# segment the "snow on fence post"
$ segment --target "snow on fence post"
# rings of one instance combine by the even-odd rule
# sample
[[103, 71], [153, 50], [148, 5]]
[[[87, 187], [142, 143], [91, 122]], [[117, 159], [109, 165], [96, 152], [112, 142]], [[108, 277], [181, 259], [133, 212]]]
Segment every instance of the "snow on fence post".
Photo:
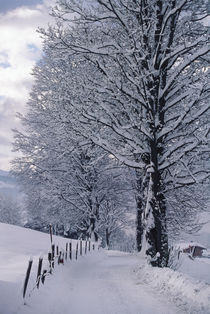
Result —
[[41, 281], [44, 286], [45, 279], [47, 272], [46, 268], [44, 271], [43, 269], [43, 273], [41, 277]]
[[38, 290], [39, 286], [41, 274], [42, 267], [43, 257], [40, 257], [39, 260], [38, 264], [37, 279], [37, 288]]
[[28, 264], [28, 267], [26, 273], [24, 284], [23, 289], [23, 298], [25, 298], [25, 296], [26, 292], [29, 279], [31, 271], [33, 260], [31, 257]]
[[75, 256], [77, 261], [78, 255], [78, 243], [77, 241], [76, 248], [76, 255]]
[[80, 254], [82, 257], [82, 240], [80, 240]]
[[66, 249], [65, 256], [65, 260], [67, 260], [68, 252], [68, 243], [66, 243]]
[[72, 243], [70, 241], [69, 246], [69, 257], [71, 261], [72, 258]]
[[86, 238], [85, 245], [85, 254], [87, 254], [87, 240]]

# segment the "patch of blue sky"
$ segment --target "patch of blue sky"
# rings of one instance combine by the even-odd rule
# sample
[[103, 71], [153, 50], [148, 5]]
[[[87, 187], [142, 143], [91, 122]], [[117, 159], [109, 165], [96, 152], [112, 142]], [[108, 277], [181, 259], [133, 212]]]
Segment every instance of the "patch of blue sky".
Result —
[[39, 52], [40, 49], [35, 45], [33, 44], [27, 44], [27, 48], [32, 52], [35, 53]]
[[0, 0], [0, 12], [3, 13], [7, 12], [8, 11], [16, 9], [17, 7], [24, 6], [30, 6], [39, 4], [43, 3], [43, 0]]
[[40, 59], [42, 56], [42, 50], [40, 48], [33, 44], [27, 44], [27, 47], [29, 51], [32, 55], [33, 60], [36, 61], [40, 60]]

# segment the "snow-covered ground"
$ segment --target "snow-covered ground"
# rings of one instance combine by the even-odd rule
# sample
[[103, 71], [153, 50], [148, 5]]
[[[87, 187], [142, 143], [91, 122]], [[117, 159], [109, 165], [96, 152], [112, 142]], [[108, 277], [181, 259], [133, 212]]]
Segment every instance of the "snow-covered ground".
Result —
[[[194, 278], [184, 268], [179, 271], [174, 271], [170, 269], [156, 269], [144, 264], [144, 260], [137, 254], [130, 254], [114, 251], [95, 251], [81, 257], [77, 260], [69, 261], [64, 265], [56, 266], [53, 275], [48, 276], [43, 287], [41, 283], [40, 290], [32, 290], [34, 286], [38, 259], [40, 255], [47, 254], [50, 244], [49, 235], [35, 231], [0, 223], [0, 314], [83, 314], [173, 314], [177, 313], [204, 314], [210, 314], [210, 287], [208, 283]], [[22, 288], [27, 264], [30, 256], [34, 256], [34, 264], [32, 278], [28, 289], [31, 293], [31, 297], [27, 294], [25, 306], [22, 297]], [[54, 242], [64, 247], [67, 239], [54, 236]], [[191, 267], [187, 258], [183, 263]]]
[[153, 291], [157, 291], [163, 295], [167, 296], [168, 300], [169, 300], [178, 306], [184, 313], [193, 314], [210, 314], [210, 290], [209, 277], [210, 264], [205, 263], [200, 259], [190, 260], [188, 256], [185, 254], [182, 255], [180, 265], [176, 271], [169, 268], [162, 269], [152, 268], [151, 266], [143, 264], [138, 270], [137, 272], [140, 282], [144, 281], [143, 282], [153, 289]]
[[[22, 299], [22, 289], [25, 276], [26, 270], [30, 257], [33, 257], [32, 279], [29, 283], [29, 291], [32, 289], [35, 283], [35, 278], [37, 270], [37, 264], [40, 256], [45, 256], [44, 264], [47, 263], [46, 257], [50, 247], [50, 236], [47, 234], [23, 228], [17, 226], [0, 223], [0, 314], [9, 314], [16, 313], [17, 306], [21, 305]], [[56, 244], [64, 248], [67, 240], [60, 237], [54, 236], [53, 240]], [[73, 245], [75, 248], [75, 241], [73, 241]]]

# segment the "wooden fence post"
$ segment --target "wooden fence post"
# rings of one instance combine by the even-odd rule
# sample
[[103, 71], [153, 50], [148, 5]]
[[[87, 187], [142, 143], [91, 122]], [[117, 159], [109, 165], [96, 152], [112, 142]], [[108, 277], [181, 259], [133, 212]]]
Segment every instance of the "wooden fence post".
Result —
[[72, 243], [70, 241], [69, 246], [69, 257], [71, 261], [72, 258]]
[[53, 244], [52, 247], [52, 268], [54, 268], [55, 252], [55, 244]]
[[80, 254], [82, 257], [82, 240], [80, 240]]
[[37, 278], [37, 290], [39, 287], [40, 280], [42, 267], [43, 258], [41, 257], [40, 256], [38, 265]]
[[78, 243], [77, 241], [76, 248], [76, 257], [75, 255], [77, 261], [78, 255]]
[[52, 245], [52, 225], [50, 223], [49, 228], [50, 235], [51, 247]]
[[49, 271], [51, 275], [52, 273], [52, 253], [50, 252], [48, 252], [48, 258], [50, 271]]
[[29, 279], [31, 271], [33, 261], [31, 258], [29, 261], [28, 267], [26, 273], [26, 275], [23, 288], [23, 298], [25, 298], [25, 296], [26, 292]]
[[94, 251], [95, 249], [95, 245], [93, 243], [92, 247]]
[[90, 239], [88, 242], [88, 250], [90, 251], [91, 246]]
[[65, 256], [65, 260], [67, 260], [67, 255], [68, 257], [67, 253], [68, 255], [68, 243], [66, 243], [66, 249]]
[[87, 240], [86, 238], [85, 245], [85, 254], [87, 254]]
[[59, 246], [57, 244], [56, 249], [56, 255], [59, 256]]
[[44, 284], [46, 275], [47, 274], [47, 270], [43, 270], [43, 275], [42, 273], [41, 280], [42, 284]]
[[60, 264], [64, 264], [64, 253], [61, 252], [63, 251], [60, 251], [58, 259], [59, 263], [58, 261], [58, 264], [62, 263]]

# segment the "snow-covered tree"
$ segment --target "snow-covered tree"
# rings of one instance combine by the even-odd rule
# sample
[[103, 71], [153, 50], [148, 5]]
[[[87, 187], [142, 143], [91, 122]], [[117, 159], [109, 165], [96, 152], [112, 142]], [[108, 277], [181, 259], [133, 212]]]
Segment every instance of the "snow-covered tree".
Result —
[[[125, 230], [126, 228], [131, 227], [131, 216], [130, 218], [131, 212], [126, 208], [125, 203], [120, 202], [120, 204], [116, 204], [111, 198], [110, 200], [105, 200], [101, 206], [102, 207], [100, 211], [100, 218], [99, 222], [101, 226], [101, 233], [103, 236], [104, 241], [106, 249], [107, 248], [109, 248], [113, 241], [112, 241], [121, 230]], [[122, 241], [119, 240], [119, 246]]]
[[146, 251], [153, 265], [166, 266], [168, 258], [167, 214], [171, 209], [167, 196], [173, 191], [201, 183], [209, 176], [209, 170], [202, 167], [201, 156], [209, 153], [208, 142], [209, 131], [207, 114], [210, 106], [208, 101], [209, 93], [207, 82], [208, 69], [207, 56], [209, 49], [207, 42], [207, 29], [202, 22], [206, 15], [206, 1], [170, 0], [166, 1], [160, 0], [96, 0], [92, 1], [60, 0], [54, 14], [59, 22], [56, 28], [50, 27], [47, 32], [43, 31], [48, 47], [68, 61], [72, 66], [71, 77], [64, 83], [71, 90], [59, 95], [72, 115], [71, 126], [74, 131], [110, 153], [121, 162], [130, 167], [136, 169], [138, 193], [138, 231], [141, 236], [143, 224], [147, 243]]
[[75, 116], [69, 109], [67, 105], [72, 96], [68, 83], [71, 79], [72, 72], [74, 65], [62, 59], [62, 55], [55, 53], [46, 47], [44, 58], [34, 70], [35, 82], [28, 105], [28, 113], [24, 117], [19, 115], [26, 133], [22, 133], [16, 130], [14, 148], [22, 152], [22, 156], [13, 160], [13, 170], [23, 186], [28, 197], [27, 202], [29, 218], [29, 224], [33, 226], [33, 219], [37, 225], [37, 218], [40, 217], [40, 223], [62, 225], [67, 233], [77, 232], [78, 235], [92, 237], [96, 241], [99, 235], [98, 225], [102, 226], [101, 213], [103, 203], [109, 200], [119, 204], [119, 200], [132, 198], [131, 187], [129, 180], [129, 174], [126, 168], [121, 166], [110, 154], [75, 132], [71, 115], [75, 120]]
[[22, 220], [21, 213], [21, 209], [20, 204], [18, 204], [17, 200], [14, 199], [5, 194], [1, 193], [0, 196], [0, 222], [5, 223], [17, 225], [21, 225]]

